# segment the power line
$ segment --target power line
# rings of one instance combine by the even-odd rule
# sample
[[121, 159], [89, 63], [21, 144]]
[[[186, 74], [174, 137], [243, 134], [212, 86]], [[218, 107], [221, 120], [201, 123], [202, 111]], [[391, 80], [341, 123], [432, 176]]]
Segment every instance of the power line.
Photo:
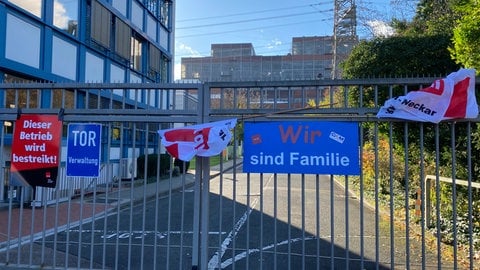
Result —
[[228, 18], [236, 16], [241, 16], [248, 15], [265, 13], [284, 10], [289, 10], [307, 7], [314, 7], [327, 4], [333, 4], [331, 3], [320, 3], [316, 4], [313, 4], [297, 6], [280, 8], [264, 10], [239, 13], [229, 14], [217, 16], [202, 17], [196, 18], [190, 18], [176, 21], [177, 23], [182, 22], [195, 21], [204, 20], [208, 20], [222, 18]]
[[[199, 28], [217, 26], [229, 25], [234, 24], [250, 22], [266, 20], [282, 18], [300, 16], [319, 13], [319, 11], [315, 11], [311, 12], [299, 13], [292, 14], [275, 16], [250, 19], [234, 21], [218, 23], [205, 24], [201, 25], [197, 25], [185, 27], [177, 27], [176, 30], [181, 30]], [[326, 12], [333, 11], [333, 9], [323, 11]]]
[[333, 18], [324, 18], [326, 19], [314, 20], [304, 21], [300, 22], [284, 24], [278, 24], [274, 25], [257, 27], [253, 28], [247, 28], [239, 29], [224, 31], [213, 32], [201, 33], [192, 34], [180, 36], [176, 36], [177, 39], [180, 39], [190, 37], [206, 36], [223, 34], [241, 32], [250, 31], [263, 29], [280, 27], [287, 26], [302, 24], [312, 23], [324, 21], [333, 21]]

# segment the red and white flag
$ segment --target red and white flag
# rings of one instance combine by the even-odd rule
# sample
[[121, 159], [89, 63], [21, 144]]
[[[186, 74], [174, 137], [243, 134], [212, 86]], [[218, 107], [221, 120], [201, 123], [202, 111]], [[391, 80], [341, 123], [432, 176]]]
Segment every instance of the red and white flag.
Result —
[[204, 157], [214, 156], [220, 154], [225, 149], [232, 137], [230, 130], [235, 127], [237, 120], [235, 119], [221, 121], [208, 123], [164, 130], [158, 130], [162, 143], [165, 147], [168, 153], [174, 157], [184, 161], [189, 161], [196, 155]]
[[400, 96], [392, 98], [386, 101], [377, 114], [378, 118], [397, 118], [417, 121], [438, 123], [443, 120], [449, 119], [468, 118], [476, 118], [479, 112], [475, 94], [475, 69], [460, 69], [459, 71], [449, 74], [446, 78], [437, 80], [430, 87], [414, 91], [409, 92], [404, 96]]

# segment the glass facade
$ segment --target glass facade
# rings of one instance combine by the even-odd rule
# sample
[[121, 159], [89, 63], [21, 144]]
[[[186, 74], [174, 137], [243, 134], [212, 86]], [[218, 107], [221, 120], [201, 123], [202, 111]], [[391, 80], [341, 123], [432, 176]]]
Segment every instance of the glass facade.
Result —
[[316, 36], [312, 37], [303, 37], [293, 38], [292, 43], [292, 50], [290, 54], [277, 56], [264, 56], [256, 55], [252, 43], [224, 44], [211, 44], [211, 56], [207, 57], [182, 58], [181, 65], [181, 78], [186, 80], [195, 79], [206, 82], [211, 81], [262, 81], [285, 80], [315, 80], [329, 77], [332, 69], [333, 53], [333, 38], [330, 36]]
[[78, 36], [78, 23], [79, 1], [77, 0], [54, 0], [53, 13], [53, 25], [66, 32], [74, 36]]
[[[0, 78], [5, 74], [28, 80], [32, 78], [36, 80], [49, 81], [103, 82], [116, 81], [129, 82], [132, 76], [139, 82], [170, 82], [173, 78], [173, 25], [171, 21], [174, 5], [172, 0], [93, 0], [89, 1], [71, 0], [38, 0], [34, 1], [14, 0], [0, 0], [0, 14], [6, 14], [0, 21], [0, 39], [5, 41], [0, 46], [0, 60], [5, 59], [0, 66]], [[122, 77], [114, 72], [108, 72], [113, 65], [124, 71]]]

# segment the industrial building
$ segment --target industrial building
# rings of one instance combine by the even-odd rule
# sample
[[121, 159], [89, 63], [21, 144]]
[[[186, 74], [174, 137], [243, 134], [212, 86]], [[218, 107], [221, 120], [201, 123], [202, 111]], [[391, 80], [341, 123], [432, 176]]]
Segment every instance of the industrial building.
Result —
[[[265, 81], [288, 80], [313, 80], [326, 78], [330, 78], [334, 70], [334, 36], [313, 36], [311, 37], [294, 37], [292, 40], [291, 52], [286, 55], [264, 56], [255, 54], [254, 46], [250, 43], [214, 44], [211, 45], [211, 56], [203, 57], [185, 57], [181, 59], [181, 79], [186, 80], [196, 79], [204, 82], [217, 81]], [[349, 43], [342, 44], [342, 50], [336, 51], [338, 59], [344, 59], [350, 52], [357, 40], [352, 38]]]
[[[10, 84], [35, 82], [58, 83], [168, 83], [173, 81], [174, 16], [175, 2], [171, 0], [40, 0], [33, 1], [17, 0], [0, 0], [0, 79], [0, 83]], [[135, 108], [168, 106], [168, 98], [157, 91], [137, 89], [132, 90], [88, 91], [81, 89], [26, 89], [13, 89], [0, 90], [0, 108], [25, 110], [38, 108], [43, 109]], [[132, 140], [130, 128], [117, 123], [112, 128], [112, 144], [109, 149], [103, 149], [110, 161], [134, 160], [136, 153], [130, 148], [121, 144]], [[0, 162], [5, 170], [4, 186], [8, 186], [9, 148], [12, 142], [14, 123], [10, 121], [3, 121], [2, 142], [6, 150], [1, 156]], [[0, 188], [0, 201], [8, 198], [4, 188]]]

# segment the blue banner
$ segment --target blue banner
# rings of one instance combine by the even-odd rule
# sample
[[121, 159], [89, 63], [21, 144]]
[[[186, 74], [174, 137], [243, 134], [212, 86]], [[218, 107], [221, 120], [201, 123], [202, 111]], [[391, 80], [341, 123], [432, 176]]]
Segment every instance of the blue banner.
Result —
[[285, 122], [244, 122], [244, 154], [243, 171], [255, 173], [294, 173], [317, 174], [360, 175], [359, 131], [358, 123], [342, 122], [298, 121], [289, 121]]
[[67, 145], [67, 149], [66, 172], [67, 176], [95, 177], [99, 177], [100, 165], [101, 134], [101, 124], [68, 124]]

